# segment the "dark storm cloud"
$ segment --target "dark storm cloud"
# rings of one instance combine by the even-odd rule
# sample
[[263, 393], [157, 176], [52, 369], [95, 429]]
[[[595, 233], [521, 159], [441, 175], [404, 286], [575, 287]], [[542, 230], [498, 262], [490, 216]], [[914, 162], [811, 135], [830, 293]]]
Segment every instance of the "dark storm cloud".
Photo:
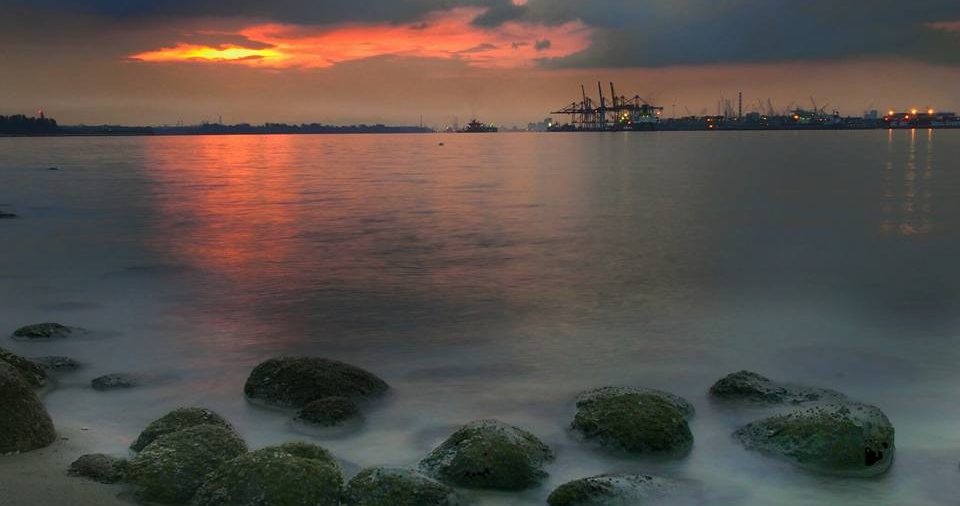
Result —
[[645, 66], [739, 62], [769, 62], [879, 56], [898, 56], [939, 63], [960, 64], [960, 33], [932, 29], [924, 25], [931, 22], [960, 20], [960, 0], [675, 0], [666, 1], [648, 0], [530, 0], [527, 17], [551, 23], [579, 18], [597, 30], [592, 47], [577, 55], [550, 64], [558, 66], [592, 67]]

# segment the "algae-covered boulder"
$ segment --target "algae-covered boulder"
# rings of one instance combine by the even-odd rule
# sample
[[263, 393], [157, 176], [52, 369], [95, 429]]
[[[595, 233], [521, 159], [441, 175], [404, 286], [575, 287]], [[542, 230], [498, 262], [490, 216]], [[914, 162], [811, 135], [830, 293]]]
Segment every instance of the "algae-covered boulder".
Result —
[[214, 425], [223, 427], [231, 431], [235, 429], [219, 414], [207, 409], [198, 407], [186, 407], [176, 409], [149, 424], [141, 433], [137, 439], [130, 447], [133, 451], [140, 451], [160, 436], [198, 425]]
[[296, 420], [305, 423], [325, 427], [330, 427], [338, 425], [345, 421], [360, 415], [360, 411], [355, 402], [348, 398], [344, 397], [328, 397], [309, 402], [297, 415]]
[[725, 401], [742, 401], [761, 404], [797, 404], [828, 400], [842, 400], [846, 397], [835, 391], [828, 389], [781, 383], [777, 383], [759, 374], [749, 371], [744, 370], [727, 375], [717, 381], [710, 389], [710, 393], [714, 398]]
[[34, 339], [45, 339], [66, 337], [83, 331], [78, 328], [70, 327], [57, 323], [43, 323], [33, 324], [18, 328], [12, 335], [14, 338], [27, 340]]
[[45, 447], [52, 443], [57, 438], [51, 418], [30, 385], [15, 367], [6, 362], [0, 361], [0, 454], [29, 451]]
[[682, 398], [655, 390], [620, 387], [592, 390], [580, 395], [577, 401], [577, 411], [571, 428], [587, 439], [596, 440], [602, 445], [640, 454], [680, 454], [689, 450], [694, 440], [686, 419], [692, 412], [692, 406]]
[[198, 425], [161, 436], [148, 445], [129, 462], [126, 479], [137, 488], [139, 496], [144, 500], [170, 504], [186, 503], [204, 482], [208, 474], [216, 470], [224, 463], [245, 453], [247, 449], [243, 440], [238, 437], [234, 431], [218, 425]]
[[336, 506], [340, 504], [343, 481], [340, 469], [333, 457], [325, 450], [317, 446], [304, 443], [289, 443], [279, 446], [266, 448], [242, 455], [229, 461], [208, 477], [191, 501], [192, 506]]
[[248, 398], [279, 406], [301, 408], [312, 401], [329, 397], [363, 398], [381, 394], [388, 389], [388, 384], [370, 372], [342, 362], [322, 358], [306, 357], [283, 357], [268, 360], [255, 367], [248, 378], [244, 390]]
[[894, 428], [883, 412], [877, 407], [858, 403], [830, 403], [810, 407], [756, 421], [737, 430], [733, 436], [747, 448], [784, 459], [802, 467], [826, 473], [851, 476], [871, 476], [885, 472], [892, 462], [894, 451]]
[[68, 475], [87, 478], [99, 482], [109, 484], [118, 482], [123, 480], [128, 462], [128, 460], [103, 454], [88, 454], [80, 457], [69, 466]]
[[90, 382], [93, 389], [101, 391], [133, 388], [140, 384], [140, 379], [133, 375], [122, 373], [112, 373], [95, 378]]
[[421, 461], [420, 466], [425, 473], [443, 482], [462, 487], [508, 490], [520, 490], [538, 484], [547, 474], [541, 469], [545, 463], [553, 458], [552, 451], [531, 433], [496, 420], [478, 420], [470, 423], [459, 429]]
[[637, 474], [607, 474], [569, 481], [551, 492], [547, 500], [549, 506], [637, 506], [657, 504], [673, 504], [671, 497], [676, 496], [680, 487], [677, 482], [663, 478]]
[[414, 470], [379, 467], [363, 470], [347, 483], [343, 501], [344, 506], [456, 506], [462, 504], [461, 499], [451, 488]]
[[21, 376], [34, 388], [39, 388], [46, 385], [47, 377], [46, 373], [40, 365], [32, 361], [19, 356], [5, 349], [0, 348], [0, 362], [5, 362], [14, 367]]

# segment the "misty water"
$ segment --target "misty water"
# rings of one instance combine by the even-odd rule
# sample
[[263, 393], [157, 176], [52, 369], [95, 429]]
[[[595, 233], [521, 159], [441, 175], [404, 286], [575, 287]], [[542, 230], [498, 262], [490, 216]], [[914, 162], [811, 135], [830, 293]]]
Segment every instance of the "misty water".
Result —
[[[542, 487], [519, 493], [464, 492], [482, 504], [541, 504], [554, 487], [571, 479], [612, 471], [642, 472], [684, 480], [711, 504], [778, 505], [852, 504], [953, 504], [960, 493], [960, 327], [960, 170], [960, 131], [856, 132], [727, 132], [564, 134], [278, 136], [0, 139], [0, 208], [21, 215], [0, 224], [0, 335], [29, 323], [51, 320], [92, 330], [88, 335], [42, 343], [5, 340], [1, 345], [25, 356], [67, 355], [88, 366], [65, 377], [44, 399], [57, 425], [90, 428], [97, 436], [97, 451], [121, 454], [147, 423], [178, 405], [205, 405], [226, 415], [254, 448], [298, 438], [314, 441], [334, 451], [349, 475], [370, 465], [412, 466], [462, 423], [489, 416], [529, 429], [558, 454]], [[730, 432], [769, 411], [715, 406], [705, 393], [715, 379], [744, 368], [778, 379], [830, 387], [882, 408], [897, 428], [897, 455], [889, 473], [874, 479], [835, 478], [810, 473], [740, 448]], [[361, 428], [341, 434], [303, 434], [290, 424], [290, 414], [248, 404], [241, 389], [248, 372], [263, 359], [292, 353], [336, 358], [372, 370], [392, 385], [391, 395], [368, 410]], [[568, 432], [577, 392], [608, 384], [661, 388], [686, 397], [696, 406], [693, 452], [680, 459], [626, 458], [578, 441]], [[143, 374], [147, 383], [131, 390], [99, 392], [89, 388], [90, 378], [119, 371]]]

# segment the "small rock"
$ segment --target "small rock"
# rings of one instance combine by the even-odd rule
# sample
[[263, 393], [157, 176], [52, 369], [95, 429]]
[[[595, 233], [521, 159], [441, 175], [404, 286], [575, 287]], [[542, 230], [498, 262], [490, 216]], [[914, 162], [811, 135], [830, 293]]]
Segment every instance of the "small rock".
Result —
[[134, 377], [127, 374], [109, 374], [93, 379], [91, 382], [92, 387], [96, 390], [105, 391], [103, 390], [123, 389], [132, 388], [139, 385], [139, 381]]
[[148, 445], [130, 461], [126, 475], [126, 480], [136, 487], [140, 498], [147, 501], [177, 504], [189, 501], [211, 472], [215, 471], [225, 463], [247, 452], [246, 443], [233, 431], [217, 425], [199, 425], [161, 436]]
[[13, 333], [13, 338], [26, 339], [41, 339], [60, 338], [67, 337], [75, 333], [82, 332], [81, 329], [70, 327], [57, 323], [40, 323], [25, 326], [18, 329]]
[[56, 171], [60, 169], [57, 167], [49, 167], [48, 170], [52, 171]]
[[0, 362], [5, 362], [13, 366], [22, 377], [34, 388], [40, 388], [46, 385], [47, 381], [47, 375], [43, 368], [38, 364], [31, 360], [26, 359], [15, 354], [5, 349], [0, 348]]
[[71, 372], [79, 369], [83, 366], [81, 363], [69, 357], [53, 356], [32, 357], [31, 360], [32, 361], [49, 371], [56, 372]]
[[239, 456], [225, 463], [207, 478], [191, 501], [191, 506], [269, 505], [274, 506], [339, 506], [343, 481], [340, 468], [332, 456], [323, 448], [305, 443], [288, 443], [275, 447], [269, 447]]
[[68, 475], [87, 478], [102, 483], [110, 484], [122, 481], [128, 464], [127, 460], [103, 454], [88, 454], [82, 456], [72, 463], [68, 471]]
[[384, 393], [389, 387], [384, 381], [367, 371], [339, 361], [310, 357], [286, 357], [267, 360], [253, 369], [243, 389], [248, 398], [279, 406], [301, 408], [312, 401], [329, 397], [368, 398]]
[[456, 506], [462, 504], [462, 500], [453, 489], [414, 470], [378, 467], [364, 470], [351, 479], [346, 487], [342, 505], [347, 506]]
[[710, 389], [710, 393], [714, 398], [727, 401], [740, 401], [764, 404], [799, 404], [827, 400], [845, 400], [845, 395], [832, 390], [820, 388], [778, 383], [751, 371], [742, 370], [738, 372], [732, 373], [717, 381]]
[[737, 430], [733, 437], [747, 448], [769, 455], [782, 458], [799, 466], [821, 472], [847, 476], [873, 476], [885, 472], [892, 462], [895, 449], [894, 442], [894, 428], [883, 412], [878, 408], [870, 405], [850, 402], [822, 404], [767, 418], [751, 423]]
[[11, 219], [20, 217], [17, 214], [3, 211], [0, 211], [0, 219]]
[[569, 481], [551, 492], [547, 500], [549, 506], [637, 506], [653, 504], [675, 504], [660, 501], [676, 494], [679, 488], [679, 483], [663, 478], [637, 474], [607, 474]]
[[16, 368], [6, 362], [0, 361], [0, 412], [0, 454], [30, 451], [48, 446], [56, 440], [57, 436], [51, 419], [45, 407], [40, 401], [30, 385]]
[[308, 403], [297, 415], [296, 421], [327, 427], [335, 426], [349, 419], [356, 417], [360, 415], [359, 409], [355, 403], [350, 399], [345, 397], [328, 397]]
[[130, 448], [135, 451], [141, 451], [149, 444], [161, 436], [188, 428], [200, 425], [216, 425], [236, 433], [235, 428], [220, 415], [208, 409], [197, 407], [187, 407], [173, 410], [162, 417], [152, 422], [144, 429]]
[[577, 401], [577, 409], [572, 428], [587, 439], [595, 439], [603, 445], [638, 454], [662, 454], [679, 455], [688, 452], [694, 442], [686, 418], [694, 410], [688, 402], [674, 395], [654, 390], [619, 387], [593, 390], [580, 395]]
[[552, 451], [534, 435], [524, 430], [496, 420], [480, 420], [469, 423], [457, 431], [421, 461], [420, 467], [426, 474], [446, 483], [467, 488], [481, 488], [505, 490], [521, 490], [538, 484], [546, 475], [542, 468], [545, 463], [553, 459]]

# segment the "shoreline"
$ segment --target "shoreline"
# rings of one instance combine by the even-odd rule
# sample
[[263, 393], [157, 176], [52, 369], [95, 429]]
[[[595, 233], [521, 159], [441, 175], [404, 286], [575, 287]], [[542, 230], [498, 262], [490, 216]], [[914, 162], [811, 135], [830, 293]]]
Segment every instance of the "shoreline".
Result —
[[68, 505], [73, 506], [129, 506], [137, 503], [131, 498], [127, 499], [127, 489], [121, 484], [110, 485], [68, 475], [67, 470], [72, 462], [82, 455], [95, 451], [97, 432], [95, 428], [85, 430], [77, 426], [55, 424], [58, 439], [48, 447], [24, 453], [0, 455], [0, 476], [5, 477], [0, 484], [0, 497], [4, 506]]

